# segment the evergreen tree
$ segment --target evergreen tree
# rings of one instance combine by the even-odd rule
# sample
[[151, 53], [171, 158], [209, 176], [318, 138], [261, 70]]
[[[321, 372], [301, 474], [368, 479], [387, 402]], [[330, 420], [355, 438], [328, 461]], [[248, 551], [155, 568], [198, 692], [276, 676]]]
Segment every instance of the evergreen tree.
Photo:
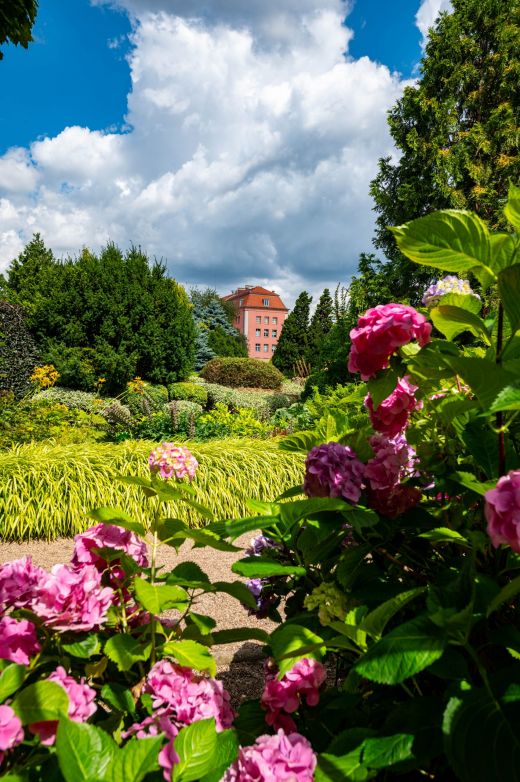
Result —
[[207, 361], [216, 356], [230, 356], [247, 357], [247, 343], [244, 335], [240, 334], [232, 324], [234, 317], [234, 309], [227, 307], [214, 289], [208, 288], [202, 291], [195, 289], [191, 291], [190, 296], [193, 307], [193, 317], [200, 328], [197, 344], [195, 367], [198, 371]]
[[389, 114], [390, 132], [400, 153], [397, 163], [388, 158], [380, 160], [378, 174], [371, 187], [378, 214], [375, 242], [389, 261], [382, 270], [386, 286], [392, 290], [393, 298], [417, 303], [424, 288], [435, 274], [432, 270], [412, 264], [400, 254], [387, 226], [398, 225], [436, 209], [451, 208], [474, 210], [494, 228], [504, 227], [501, 211], [506, 195], [509, 180], [516, 182], [520, 179], [520, 158], [518, 150], [518, 127], [520, 123], [519, 80], [520, 0], [452, 0], [453, 12], [441, 14], [431, 31], [422, 63], [420, 80], [414, 87], [408, 87]]
[[[35, 22], [38, 6], [37, 0], [0, 0], [0, 44], [11, 43], [15, 45], [19, 44], [27, 49], [29, 43], [33, 40], [32, 35], [32, 28]], [[3, 60], [3, 54], [0, 50], [0, 60]]]
[[209, 331], [203, 322], [200, 321], [196, 323], [195, 357], [194, 367], [197, 372], [201, 370], [208, 361], [209, 361], [216, 356], [209, 344]]
[[288, 377], [293, 375], [296, 362], [301, 359], [306, 359], [307, 353], [310, 307], [312, 297], [304, 290], [299, 295], [295, 303], [294, 309], [289, 314], [284, 322], [272, 361], [275, 366]]
[[306, 358], [311, 367], [315, 365], [319, 361], [319, 357], [324, 345], [325, 339], [332, 327], [333, 323], [332, 317], [333, 311], [333, 302], [328, 288], [325, 288], [320, 298], [315, 311], [310, 322], [308, 334], [307, 354]]

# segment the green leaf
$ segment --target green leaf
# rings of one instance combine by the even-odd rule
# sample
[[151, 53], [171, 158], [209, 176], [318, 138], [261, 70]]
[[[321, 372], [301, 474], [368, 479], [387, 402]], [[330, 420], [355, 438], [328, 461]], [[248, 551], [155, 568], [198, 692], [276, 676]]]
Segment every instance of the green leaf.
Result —
[[451, 341], [461, 333], [468, 331], [478, 338], [482, 339], [487, 345], [490, 345], [490, 338], [484, 322], [479, 316], [465, 309], [450, 305], [439, 304], [431, 309], [430, 316], [436, 328], [445, 335], [447, 339]]
[[498, 445], [497, 436], [483, 420], [470, 420], [466, 425], [460, 434], [461, 438], [469, 453], [488, 478], [498, 477], [499, 464], [498, 461]]
[[28, 670], [26, 666], [14, 663], [12, 663], [4, 669], [0, 675], [0, 703], [2, 703], [10, 696], [18, 690], [22, 685], [28, 672]]
[[328, 512], [341, 512], [346, 513], [351, 507], [346, 501], [340, 498], [324, 497], [313, 498], [284, 503], [280, 507], [280, 517], [286, 528], [290, 528], [302, 520], [316, 516], [321, 513]]
[[481, 404], [484, 410], [488, 410], [502, 389], [515, 382], [516, 376], [489, 360], [480, 358], [460, 356], [443, 356], [444, 362], [450, 366], [453, 372], [461, 376], [463, 380], [467, 383]]
[[444, 527], [439, 527], [420, 534], [417, 536], [429, 540], [434, 544], [439, 543], [452, 542], [467, 548], [471, 547], [470, 543], [464, 536], [452, 529]]
[[201, 635], [209, 635], [216, 626], [216, 621], [210, 617], [205, 615], [199, 614], [192, 611], [187, 615], [187, 619], [193, 623], [198, 630]]
[[124, 714], [126, 713], [135, 714], [135, 704], [130, 690], [127, 686], [114, 682], [115, 683], [102, 685], [101, 694], [101, 698], [117, 710]]
[[292, 487], [281, 494], [276, 498], [276, 502], [278, 502], [285, 499], [289, 499], [298, 496], [303, 495], [303, 487], [301, 485]]
[[220, 782], [225, 772], [229, 767], [237, 758], [239, 749], [237, 733], [234, 729], [221, 731], [218, 735], [217, 747], [214, 758], [213, 770], [201, 778], [201, 782]]
[[280, 450], [291, 452], [302, 452], [306, 453], [313, 447], [322, 443], [322, 440], [319, 434], [314, 430], [306, 430], [287, 436], [280, 440], [279, 445]]
[[252, 640], [256, 640], [265, 643], [269, 643], [269, 634], [260, 628], [250, 627], [240, 627], [214, 632], [212, 636], [214, 644], [225, 644]]
[[303, 626], [291, 623], [279, 627], [270, 635], [270, 644], [275, 658], [278, 664], [280, 676], [290, 670], [298, 660], [307, 657], [322, 658], [326, 650], [325, 642], [322, 638]]
[[237, 581], [233, 582], [214, 582], [213, 587], [216, 592], [222, 592], [231, 596], [247, 607], [254, 608], [256, 607], [256, 599], [244, 583]]
[[257, 737], [265, 732], [265, 712], [257, 698], [253, 700], [247, 700], [241, 703], [238, 708], [238, 715], [234, 721], [234, 726], [238, 733], [240, 744], [243, 746], [254, 744]]
[[378, 372], [376, 377], [367, 382], [367, 387], [372, 399], [374, 408], [378, 408], [382, 401], [392, 394], [396, 387], [398, 379], [398, 374], [392, 370]]
[[[414, 740], [414, 736], [410, 734], [399, 734], [382, 737], [367, 735], [371, 730], [355, 728], [343, 732], [337, 739], [332, 742], [331, 747], [327, 753], [322, 753], [318, 759], [318, 765], [315, 777], [316, 782], [343, 782], [343, 780], [352, 780], [356, 782], [363, 782], [376, 776], [378, 770], [386, 768], [409, 759], [413, 757], [412, 747]], [[332, 754], [332, 750], [339, 750], [338, 743], [348, 751], [342, 755]]]
[[235, 551], [239, 551], [240, 549], [223, 540], [215, 533], [207, 529], [196, 529], [188, 527], [186, 523], [177, 519], [165, 519], [159, 528], [158, 535], [163, 542], [167, 543], [171, 540], [179, 542], [185, 539], [190, 539], [199, 545], [208, 546], [217, 550], [229, 552]]
[[414, 675], [427, 667], [441, 657], [447, 643], [444, 633], [423, 614], [399, 626], [386, 635], [372, 647], [368, 651], [354, 666], [354, 670], [359, 674], [370, 680], [385, 684], [397, 684]]
[[158, 495], [153, 487], [150, 479], [146, 478], [142, 478], [135, 476], [116, 476], [117, 480], [123, 483], [140, 487], [143, 492], [147, 498]]
[[363, 743], [363, 751], [362, 756], [363, 764], [372, 769], [383, 769], [413, 757], [412, 747], [415, 736], [408, 734], [398, 734], [392, 736], [367, 738]]
[[273, 516], [258, 516], [247, 518], [229, 521], [225, 523], [225, 534], [233, 539], [235, 539], [248, 532], [256, 531], [260, 529], [264, 530], [269, 529], [279, 523], [280, 519], [278, 515]]
[[211, 587], [209, 578], [205, 572], [201, 569], [199, 565], [190, 561], [179, 563], [166, 578], [167, 584], [176, 584], [181, 585], [187, 588], [200, 589], [206, 589]]
[[208, 671], [211, 676], [216, 676], [216, 665], [215, 661], [207, 647], [193, 640], [185, 640], [173, 641], [167, 642], [162, 648], [162, 652], [163, 656], [170, 656], [175, 658], [181, 665], [189, 667], [199, 671]]
[[504, 307], [505, 312], [509, 320], [513, 334], [520, 328], [520, 264], [520, 255], [517, 262], [518, 263], [505, 269], [499, 274], [498, 281], [499, 294]]
[[477, 479], [473, 474], [461, 471], [459, 471], [452, 474], [451, 478], [459, 484], [483, 497], [488, 490], [496, 486], [496, 481], [490, 481], [482, 482]]
[[149, 611], [154, 616], [158, 616], [166, 610], [171, 609], [183, 609], [189, 601], [189, 597], [185, 589], [179, 586], [163, 584], [152, 584], [142, 578], [136, 577], [133, 582], [135, 598], [145, 610]]
[[518, 576], [502, 588], [498, 594], [491, 602], [488, 607], [487, 616], [489, 616], [505, 602], [511, 602], [520, 592], [520, 576]]
[[180, 759], [173, 769], [173, 782], [192, 782], [202, 778], [214, 769], [217, 751], [218, 734], [217, 734], [214, 719], [205, 719], [193, 723], [181, 729], [174, 742], [174, 748]]
[[105, 778], [107, 782], [142, 782], [148, 774], [159, 768], [158, 755], [164, 742], [164, 736], [157, 736], [137, 739], [136, 737], [132, 738], [116, 754]]
[[482, 308], [482, 303], [481, 299], [474, 295], [457, 293], [448, 293], [441, 296], [438, 306], [452, 305], [457, 308], [461, 308], [478, 316]]
[[63, 650], [72, 656], [84, 659], [90, 659], [90, 657], [98, 654], [101, 649], [101, 644], [97, 635], [98, 634], [91, 634], [84, 638], [83, 640], [72, 643], [63, 643], [62, 646]]
[[490, 235], [484, 222], [474, 213], [456, 210], [442, 210], [411, 221], [406, 224], [390, 229], [395, 236], [398, 247], [403, 254], [414, 262], [458, 274], [465, 274], [471, 270], [482, 284], [484, 278], [488, 281], [494, 279], [495, 275], [490, 267], [491, 257]]
[[136, 662], [148, 660], [151, 652], [151, 645], [144, 646], [136, 639], [126, 634], [118, 634], [110, 637], [105, 644], [104, 651], [105, 655], [113, 662], [114, 662], [120, 671], [129, 671]]
[[360, 628], [372, 637], [378, 639], [381, 637], [388, 622], [407, 604], [425, 591], [425, 587], [421, 587], [411, 590], [405, 591], [388, 600], [381, 604], [367, 615], [360, 624]]
[[68, 714], [69, 702], [68, 696], [64, 689], [57, 683], [43, 680], [30, 685], [20, 692], [10, 705], [24, 725], [35, 722], [48, 721], [57, 721], [63, 716]]
[[516, 232], [520, 233], [520, 188], [511, 182], [510, 181], [508, 193], [508, 200], [504, 208], [504, 214], [511, 225], [515, 228]]
[[493, 402], [489, 410], [490, 413], [494, 413], [500, 411], [511, 411], [520, 409], [520, 380], [502, 389]]
[[139, 522], [135, 520], [124, 511], [117, 508], [102, 507], [91, 510], [86, 514], [99, 523], [108, 524], [113, 524], [122, 527], [135, 533], [142, 537], [146, 536], [146, 531], [143, 525]]
[[59, 722], [56, 741], [57, 756], [60, 769], [66, 782], [105, 782], [108, 774], [117, 752], [117, 746], [110, 736], [102, 730], [87, 723], [78, 723], [63, 717]]
[[266, 557], [253, 556], [242, 559], [234, 563], [231, 567], [232, 572], [247, 578], [260, 578], [273, 576], [294, 575], [305, 575], [306, 569], [303, 567], [295, 565], [286, 565]]

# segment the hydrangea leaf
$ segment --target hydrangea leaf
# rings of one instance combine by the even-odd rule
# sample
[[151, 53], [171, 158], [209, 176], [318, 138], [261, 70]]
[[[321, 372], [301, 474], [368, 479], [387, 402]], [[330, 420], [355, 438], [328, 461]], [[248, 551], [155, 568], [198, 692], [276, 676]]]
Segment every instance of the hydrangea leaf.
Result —
[[230, 729], [219, 732], [218, 737], [217, 746], [214, 758], [214, 768], [208, 773], [201, 778], [200, 782], [220, 782], [225, 772], [237, 757], [239, 748], [236, 730]]
[[168, 584], [175, 584], [189, 588], [205, 589], [211, 586], [209, 578], [205, 572], [200, 567], [197, 563], [187, 561], [179, 564], [169, 573], [166, 580]]
[[0, 703], [3, 703], [8, 697], [14, 693], [21, 687], [28, 672], [27, 666], [14, 663], [12, 663], [4, 669], [0, 675]]
[[144, 579], [137, 577], [133, 583], [135, 596], [140, 605], [154, 616], [158, 616], [166, 610], [171, 609], [181, 609], [190, 601], [186, 590], [181, 587], [176, 585], [160, 584], [152, 584]]
[[123, 714], [127, 713], [134, 714], [136, 713], [135, 703], [130, 690], [127, 686], [126, 686], [116, 682], [104, 684], [101, 690], [101, 698]]
[[279, 669], [279, 675], [281, 676], [293, 667], [296, 662], [305, 657], [322, 658], [326, 651], [325, 641], [319, 636], [302, 625], [292, 624], [279, 626], [270, 636], [270, 644]]
[[150, 773], [158, 769], [158, 754], [164, 742], [164, 736], [157, 736], [138, 739], [134, 737], [129, 741], [115, 755], [105, 778], [106, 782], [141, 782]]
[[120, 671], [129, 671], [135, 663], [139, 661], [143, 661], [149, 658], [151, 651], [151, 645], [144, 646], [136, 639], [126, 634], [112, 635], [105, 644], [104, 651], [105, 655], [113, 662], [114, 662]]
[[519, 234], [520, 232], [520, 187], [512, 183], [509, 184], [508, 199], [504, 209], [504, 213], [507, 219]]
[[482, 339], [487, 345], [490, 345], [490, 338], [483, 320], [477, 315], [465, 309], [452, 305], [448, 305], [443, 303], [431, 309], [430, 315], [435, 327], [451, 341], [457, 336], [462, 333], [468, 331], [478, 338]]
[[170, 656], [176, 659], [180, 665], [189, 667], [199, 671], [207, 671], [212, 676], [216, 676], [216, 665], [215, 661], [207, 647], [193, 640], [183, 639], [183, 640], [167, 642], [162, 648], [162, 654], [167, 657]]
[[56, 747], [59, 766], [66, 782], [108, 782], [108, 775], [117, 752], [117, 746], [111, 737], [102, 730], [87, 723], [78, 723], [63, 717], [59, 723], [56, 741]]
[[424, 593], [425, 589], [423, 586], [415, 589], [405, 591], [382, 603], [365, 617], [361, 623], [360, 628], [372, 637], [377, 639], [381, 637], [388, 622], [406, 605], [412, 600]]
[[498, 281], [499, 294], [504, 307], [505, 312], [509, 320], [513, 334], [520, 328], [520, 254], [517, 263], [505, 269], [499, 274]]
[[449, 305], [460, 308], [478, 315], [482, 308], [482, 303], [481, 299], [474, 295], [451, 292], [443, 295], [440, 299], [437, 306]]
[[172, 778], [173, 782], [192, 782], [200, 779], [211, 772], [215, 767], [218, 738], [214, 719], [205, 719], [193, 723], [183, 728], [175, 739], [174, 748], [179, 757], [179, 763], [174, 765]]
[[36, 722], [57, 720], [68, 713], [69, 699], [67, 694], [63, 687], [54, 682], [42, 680], [30, 685], [19, 693], [10, 705], [24, 725]]
[[62, 643], [62, 649], [72, 656], [84, 659], [90, 659], [90, 657], [99, 653], [101, 649], [101, 644], [98, 635], [94, 633], [92, 633], [80, 641], [69, 643]]
[[518, 576], [504, 586], [491, 602], [488, 607], [487, 616], [491, 615], [496, 610], [505, 602], [511, 602], [520, 592], [520, 576]]
[[122, 527], [135, 533], [142, 537], [146, 536], [146, 531], [143, 525], [139, 522], [135, 520], [123, 510], [116, 508], [104, 507], [100, 507], [87, 512], [89, 516], [99, 523], [108, 524], [113, 524]]
[[218, 631], [212, 634], [213, 642], [215, 644], [223, 644], [239, 642], [251, 640], [256, 640], [265, 643], [269, 643], [269, 634], [260, 628], [250, 627], [239, 627], [230, 629]]
[[234, 563], [231, 568], [232, 572], [247, 578], [261, 578], [274, 576], [293, 575], [305, 575], [306, 568], [296, 565], [286, 565], [276, 560], [267, 558], [262, 556], [250, 556], [242, 559]]
[[250, 608], [256, 608], [256, 600], [255, 598], [245, 584], [239, 581], [233, 582], [214, 582], [213, 585], [214, 591], [223, 592], [233, 597], [246, 606]]

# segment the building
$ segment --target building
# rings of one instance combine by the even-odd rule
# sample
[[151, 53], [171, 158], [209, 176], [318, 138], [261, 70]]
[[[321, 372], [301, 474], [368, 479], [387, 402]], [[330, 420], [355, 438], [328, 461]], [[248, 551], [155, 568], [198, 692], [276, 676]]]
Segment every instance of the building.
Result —
[[248, 347], [248, 353], [250, 357], [268, 361], [275, 351], [282, 326], [288, 314], [288, 310], [278, 294], [260, 286], [247, 285], [223, 297], [224, 301], [233, 303], [235, 310], [235, 319], [233, 324], [238, 331], [246, 336]]

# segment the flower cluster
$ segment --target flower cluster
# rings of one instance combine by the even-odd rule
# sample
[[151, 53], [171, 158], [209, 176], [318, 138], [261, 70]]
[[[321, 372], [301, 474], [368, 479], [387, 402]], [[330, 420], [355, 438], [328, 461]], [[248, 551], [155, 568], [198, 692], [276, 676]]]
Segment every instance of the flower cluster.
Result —
[[92, 527], [85, 532], [75, 536], [74, 541], [74, 551], [71, 563], [75, 566], [92, 565], [102, 572], [106, 569], [107, 562], [98, 549], [110, 549], [123, 552], [134, 560], [141, 567], [148, 567], [147, 548], [145, 542], [134, 533], [119, 526], [100, 523]]
[[336, 442], [330, 442], [312, 448], [308, 453], [305, 466], [304, 493], [309, 497], [341, 497], [353, 503], [358, 502], [361, 494], [365, 469], [363, 463], [358, 459], [356, 454], [350, 447], [342, 445]]
[[0, 705], [0, 765], [2, 764], [6, 751], [12, 749], [22, 742], [24, 738], [24, 733], [21, 721], [10, 706], [6, 705]]
[[169, 479], [174, 477], [180, 480], [186, 477], [191, 481], [194, 477], [198, 466], [198, 462], [193, 455], [187, 448], [173, 445], [173, 443], [164, 442], [151, 452], [148, 460], [150, 469], [152, 473], [158, 473], [164, 479]]
[[35, 385], [42, 389], [50, 388], [54, 386], [60, 376], [54, 365], [50, 364], [39, 367], [35, 367], [30, 379]]
[[31, 557], [25, 557], [3, 564], [0, 568], [0, 611], [9, 608], [23, 608], [29, 606], [34, 596], [35, 590], [46, 575], [45, 571], [40, 567], [34, 565]]
[[495, 488], [485, 492], [485, 514], [487, 521], [487, 532], [494, 546], [497, 547], [501, 544], [508, 544], [516, 553], [520, 553], [520, 470], [510, 472], [499, 479]]
[[318, 616], [320, 623], [324, 626], [330, 625], [334, 621], [344, 621], [348, 611], [348, 602], [345, 594], [332, 582], [328, 582], [324, 581], [313, 589], [304, 599], [304, 606], [309, 612], [318, 608]]
[[266, 578], [258, 578], [247, 580], [246, 585], [256, 601], [256, 608], [249, 608], [249, 614], [254, 615], [259, 619], [267, 618], [270, 608], [279, 602], [279, 597], [274, 588], [278, 580], [276, 577], [268, 577]]
[[360, 372], [363, 380], [367, 380], [374, 376], [378, 371], [387, 367], [391, 356], [398, 348], [409, 343], [413, 340], [417, 340], [422, 347], [430, 341], [431, 327], [424, 316], [408, 305], [392, 303], [369, 308], [359, 319], [357, 326], [350, 332], [350, 336], [352, 344], [348, 364], [349, 371], [353, 373]]
[[374, 457], [367, 462], [365, 474], [367, 485], [368, 504], [381, 515], [391, 518], [395, 518], [415, 506], [421, 500], [421, 491], [413, 486], [403, 485], [402, 481], [418, 474], [418, 461], [416, 452], [408, 443], [404, 435], [388, 438], [382, 435], [374, 435], [368, 440], [374, 452]]
[[290, 670], [280, 680], [276, 673], [268, 670], [263, 693], [261, 697], [261, 705], [266, 711], [266, 722], [277, 729], [281, 728], [287, 731], [293, 731], [297, 728], [294, 720], [289, 715], [297, 711], [304, 697], [308, 706], [316, 706], [319, 701], [319, 689], [326, 679], [326, 670], [323, 664], [311, 658], [304, 658], [296, 662]]
[[0, 658], [24, 665], [28, 665], [32, 657], [40, 651], [40, 646], [37, 638], [35, 625], [31, 622], [25, 619], [16, 619], [9, 616], [5, 616], [0, 619]]
[[265, 551], [271, 549], [280, 549], [281, 545], [269, 537], [261, 533], [251, 539], [250, 546], [246, 551], [247, 556], [260, 556]]
[[[70, 719], [76, 722], [84, 722], [95, 713], [97, 708], [95, 703], [96, 691], [84, 683], [86, 682], [82, 677], [79, 682], [67, 674], [61, 665], [56, 670], [48, 676], [48, 681], [54, 682], [62, 687], [68, 695], [69, 700], [68, 715]], [[29, 724], [31, 732], [38, 735], [42, 745], [51, 746], [55, 743], [58, 721], [47, 721]]]
[[275, 735], [261, 735], [252, 746], [240, 747], [238, 758], [225, 773], [221, 782], [312, 782], [317, 761], [311, 746], [307, 739], [297, 733], [286, 734], [281, 728]]
[[417, 400], [415, 396], [418, 387], [410, 383], [408, 377], [400, 378], [393, 392], [375, 408], [370, 393], [365, 399], [365, 405], [369, 411], [370, 419], [374, 429], [390, 438], [397, 436], [407, 427], [410, 414], [415, 410], [421, 409], [423, 405], [422, 401]]
[[133, 393], [140, 395], [144, 395], [147, 384], [141, 377], [137, 376], [127, 383], [128, 390]]
[[470, 295], [480, 300], [480, 296], [473, 291], [468, 280], [461, 279], [454, 275], [448, 275], [429, 286], [423, 295], [422, 302], [425, 306], [430, 307], [437, 306], [442, 297], [448, 294], [453, 293], [464, 295]]

